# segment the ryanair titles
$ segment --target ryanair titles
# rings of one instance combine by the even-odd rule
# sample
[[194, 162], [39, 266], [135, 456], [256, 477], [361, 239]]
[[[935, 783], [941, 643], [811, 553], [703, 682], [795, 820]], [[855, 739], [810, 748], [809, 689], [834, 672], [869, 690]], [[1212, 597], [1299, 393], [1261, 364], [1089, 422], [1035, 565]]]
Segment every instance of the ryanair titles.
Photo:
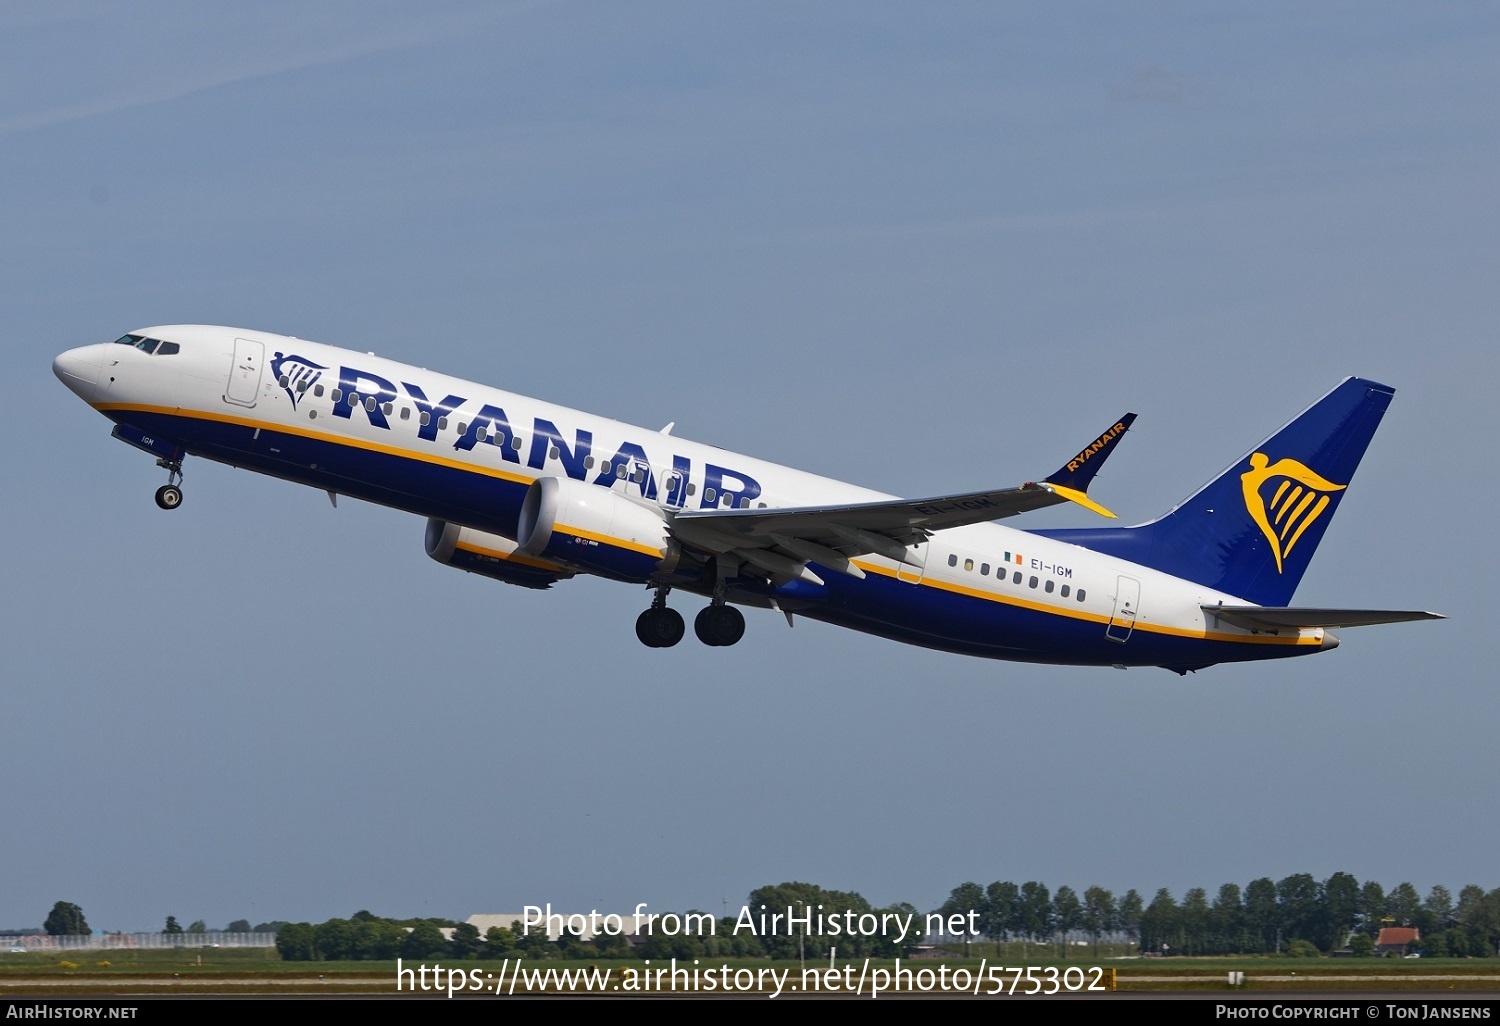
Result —
[[[417, 439], [436, 446], [451, 417], [457, 424], [452, 449], [471, 452], [480, 446], [493, 446], [502, 462], [523, 465], [538, 471], [552, 459], [568, 477], [609, 488], [619, 481], [638, 488], [642, 497], [673, 507], [684, 507], [695, 493], [699, 509], [746, 507], [761, 494], [761, 484], [745, 473], [707, 462], [701, 467], [701, 489], [690, 458], [674, 454], [669, 465], [652, 461], [642, 444], [625, 439], [611, 453], [595, 458], [593, 432], [578, 427], [569, 439], [553, 420], [534, 416], [527, 447], [503, 408], [452, 394], [430, 398], [421, 386], [403, 381], [398, 385], [381, 375], [349, 366], [338, 367], [338, 384], [331, 394], [333, 416], [350, 421], [357, 409], [375, 429], [391, 430], [386, 405], [410, 402], [417, 412]], [[295, 404], [312, 381], [295, 381], [281, 370], [310, 363], [299, 356], [277, 352], [272, 363], [273, 372]]]

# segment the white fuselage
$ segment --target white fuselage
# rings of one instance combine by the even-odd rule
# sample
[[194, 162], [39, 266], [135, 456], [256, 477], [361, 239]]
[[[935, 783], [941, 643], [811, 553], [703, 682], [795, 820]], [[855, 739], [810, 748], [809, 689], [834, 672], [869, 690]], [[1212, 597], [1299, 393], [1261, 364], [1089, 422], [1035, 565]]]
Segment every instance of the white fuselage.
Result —
[[[130, 335], [176, 344], [172, 353], [113, 343], [82, 347], [58, 356], [54, 370], [71, 389], [112, 420], [170, 440], [188, 452], [395, 507], [467, 528], [474, 548], [511, 559], [520, 502], [533, 482], [548, 475], [581, 481], [653, 508], [668, 521], [677, 510], [812, 507], [877, 502], [891, 495], [359, 352], [274, 334], [193, 324], [143, 329]], [[1202, 606], [1242, 600], [1132, 562], [995, 523], [983, 523], [934, 532], [927, 544], [914, 547], [920, 567], [868, 552], [852, 560], [865, 577], [824, 574], [828, 584], [730, 590], [731, 601], [779, 608], [919, 644], [968, 653], [1039, 661], [1129, 664], [1204, 663], [1326, 648], [1321, 629], [1269, 636], [1207, 621]], [[677, 588], [709, 594], [713, 581], [676, 579]], [[556, 559], [537, 563], [579, 573]]]

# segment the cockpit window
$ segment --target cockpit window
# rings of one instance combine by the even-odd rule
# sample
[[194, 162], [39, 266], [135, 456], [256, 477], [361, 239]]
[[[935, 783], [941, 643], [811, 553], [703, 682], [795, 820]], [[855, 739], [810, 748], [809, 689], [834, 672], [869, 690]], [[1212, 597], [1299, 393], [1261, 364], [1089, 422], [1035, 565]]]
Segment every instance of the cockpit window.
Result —
[[132, 334], [128, 334], [116, 340], [116, 344], [128, 345], [138, 349], [148, 354], [163, 355], [176, 355], [181, 351], [178, 343], [160, 340]]

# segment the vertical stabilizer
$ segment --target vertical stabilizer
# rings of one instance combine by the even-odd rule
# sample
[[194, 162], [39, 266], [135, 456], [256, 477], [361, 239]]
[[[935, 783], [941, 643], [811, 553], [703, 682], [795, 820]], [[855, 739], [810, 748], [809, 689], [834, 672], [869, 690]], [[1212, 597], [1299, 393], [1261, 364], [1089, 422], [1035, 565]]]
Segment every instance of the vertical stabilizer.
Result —
[[1287, 605], [1340, 502], [1395, 390], [1373, 381], [1350, 377], [1162, 518], [1131, 528], [1042, 531], [1038, 533], [1136, 562], [1265, 605]]

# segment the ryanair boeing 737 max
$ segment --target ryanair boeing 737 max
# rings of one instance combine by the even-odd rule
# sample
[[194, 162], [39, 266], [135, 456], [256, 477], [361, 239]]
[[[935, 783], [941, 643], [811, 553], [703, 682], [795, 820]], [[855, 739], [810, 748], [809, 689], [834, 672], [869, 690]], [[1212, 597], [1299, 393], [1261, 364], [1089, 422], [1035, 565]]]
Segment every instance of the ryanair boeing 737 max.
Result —
[[182, 460], [191, 454], [426, 516], [426, 552], [441, 563], [513, 584], [542, 589], [583, 572], [650, 587], [656, 598], [637, 620], [637, 637], [650, 647], [672, 647], [685, 635], [684, 619], [666, 603], [673, 588], [706, 597], [694, 630], [705, 645], [733, 645], [745, 631], [738, 604], [779, 610], [930, 648], [992, 658], [1063, 664], [1161, 666], [1181, 673], [1219, 663], [1311, 654], [1339, 644], [1329, 629], [1437, 617], [1429, 612], [1309, 608], [1287, 606], [1394, 392], [1387, 386], [1353, 377], [1345, 381], [1166, 515], [1142, 526], [1022, 532], [994, 521], [1068, 500], [1112, 517], [1087, 495], [1089, 483], [1132, 424], [1133, 413], [1111, 423], [1050, 477], [1012, 487], [909, 501], [677, 438], [669, 430], [644, 429], [352, 351], [274, 334], [198, 324], [141, 328], [116, 341], [67, 350], [52, 365], [62, 383], [115, 423], [114, 436], [154, 455], [169, 477], [155, 498], [164, 510], [180, 505]]

